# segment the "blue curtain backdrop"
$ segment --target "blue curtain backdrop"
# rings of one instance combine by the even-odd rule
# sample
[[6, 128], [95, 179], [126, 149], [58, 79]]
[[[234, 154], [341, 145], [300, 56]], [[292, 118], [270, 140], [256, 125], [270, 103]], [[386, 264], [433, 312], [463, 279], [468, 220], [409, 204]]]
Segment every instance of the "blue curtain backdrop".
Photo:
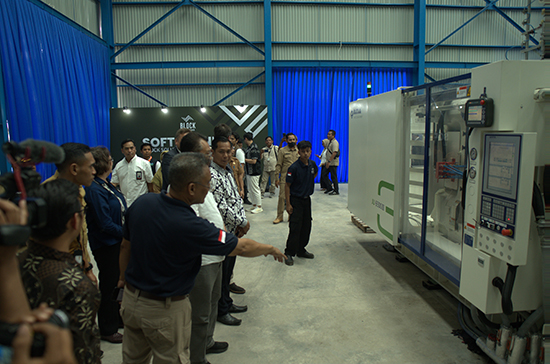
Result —
[[273, 131], [277, 144], [283, 133], [291, 132], [297, 135], [298, 140], [309, 140], [313, 145], [312, 160], [319, 161], [313, 154], [322, 154], [322, 139], [326, 139], [328, 130], [332, 129], [336, 131], [336, 138], [339, 142], [341, 151], [338, 178], [340, 182], [348, 182], [349, 127], [348, 118], [349, 102], [367, 97], [367, 82], [372, 82], [372, 95], [378, 94], [393, 90], [401, 86], [412, 86], [412, 69], [351, 69], [329, 68], [322, 69], [306, 68], [274, 68], [273, 87]]
[[[67, 142], [80, 142], [92, 146], [101, 145], [110, 146], [109, 109], [110, 105], [109, 82], [110, 78], [108, 48], [103, 44], [29, 2], [25, 0], [0, 0], [0, 50], [6, 100], [6, 104], [9, 132], [12, 140], [19, 141], [29, 138], [44, 140], [59, 144]], [[54, 164], [41, 164], [37, 168], [44, 178], [54, 173]]]

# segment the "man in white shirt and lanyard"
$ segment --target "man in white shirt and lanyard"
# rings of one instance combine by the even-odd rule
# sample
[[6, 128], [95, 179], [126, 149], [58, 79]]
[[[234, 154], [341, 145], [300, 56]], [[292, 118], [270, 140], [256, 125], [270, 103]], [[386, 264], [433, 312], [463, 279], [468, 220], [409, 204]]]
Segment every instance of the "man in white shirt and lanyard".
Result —
[[260, 153], [262, 157], [260, 157], [263, 162], [263, 173], [262, 173], [260, 190], [262, 195], [264, 194], [268, 179], [270, 178], [271, 182], [270, 189], [270, 197], [274, 197], [275, 193], [276, 168], [279, 147], [273, 144], [273, 140], [271, 136], [267, 136], [265, 140], [266, 147], [261, 149]]
[[134, 140], [128, 139], [121, 143], [122, 152], [125, 158], [118, 162], [113, 171], [111, 181], [115, 186], [120, 185], [121, 190], [127, 201], [128, 207], [140, 196], [149, 192], [153, 192], [153, 186], [152, 182], [153, 176], [150, 163], [144, 159], [136, 155], [136, 150]]

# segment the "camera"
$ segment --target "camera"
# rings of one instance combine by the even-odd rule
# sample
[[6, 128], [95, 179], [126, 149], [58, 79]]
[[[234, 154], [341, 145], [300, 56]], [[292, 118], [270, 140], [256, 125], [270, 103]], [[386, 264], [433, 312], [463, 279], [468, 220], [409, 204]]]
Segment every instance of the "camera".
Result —
[[[42, 199], [27, 199], [27, 192], [36, 189], [40, 184], [42, 177], [35, 169], [36, 165], [42, 162], [51, 163], [62, 163], [65, 157], [63, 149], [52, 143], [28, 139], [20, 143], [17, 143], [12, 141], [4, 143], [2, 149], [12, 166], [13, 171], [0, 176], [0, 198], [12, 201], [17, 205], [21, 199], [27, 200], [27, 206], [29, 217], [29, 222], [28, 224], [30, 228], [37, 228], [45, 226], [47, 219], [47, 215], [45, 203]], [[27, 241], [25, 240], [21, 241], [23, 234], [23, 227], [4, 226], [0, 228], [0, 245], [19, 245]]]
[[[3, 322], [0, 321], [0, 345], [11, 347], [13, 340], [19, 329], [20, 324], [15, 324]], [[35, 332], [31, 349], [31, 357], [39, 357], [43, 356], [45, 348], [45, 338], [43, 334]], [[69, 318], [66, 313], [58, 309], [56, 309], [48, 321], [48, 322], [63, 328], [69, 328]]]

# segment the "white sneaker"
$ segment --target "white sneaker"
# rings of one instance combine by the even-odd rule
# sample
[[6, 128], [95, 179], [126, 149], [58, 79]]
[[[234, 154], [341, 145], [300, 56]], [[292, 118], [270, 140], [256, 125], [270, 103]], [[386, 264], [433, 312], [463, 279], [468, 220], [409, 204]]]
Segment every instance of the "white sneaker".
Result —
[[263, 208], [259, 207], [257, 207], [249, 212], [251, 212], [251, 213], [255, 214], [263, 212]]

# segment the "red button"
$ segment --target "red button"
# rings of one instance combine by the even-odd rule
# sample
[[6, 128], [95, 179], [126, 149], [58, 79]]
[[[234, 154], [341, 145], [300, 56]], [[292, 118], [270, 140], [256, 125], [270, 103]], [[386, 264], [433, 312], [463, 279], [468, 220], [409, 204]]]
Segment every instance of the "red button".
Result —
[[481, 105], [483, 105], [485, 104], [485, 100], [481, 100], [480, 104], [481, 102]]
[[512, 236], [513, 232], [511, 229], [504, 229], [501, 231], [502, 235], [507, 236]]

